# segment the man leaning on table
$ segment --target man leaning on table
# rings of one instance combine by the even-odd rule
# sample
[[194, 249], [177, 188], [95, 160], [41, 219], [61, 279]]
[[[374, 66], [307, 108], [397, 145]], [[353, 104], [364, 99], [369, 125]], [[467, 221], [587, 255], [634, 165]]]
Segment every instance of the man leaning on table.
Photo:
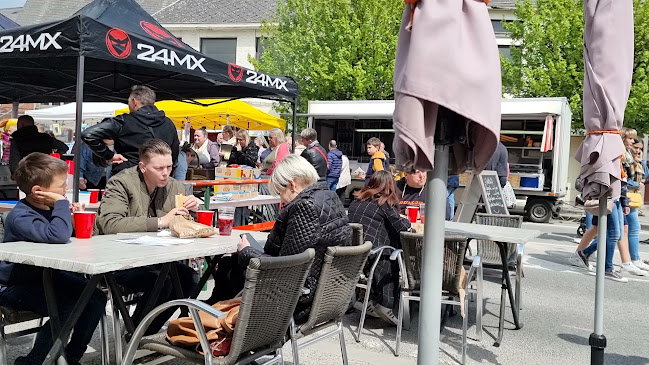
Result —
[[[139, 165], [124, 170], [110, 179], [107, 184], [104, 197], [98, 211], [96, 226], [100, 234], [112, 234], [130, 232], [153, 232], [168, 227], [170, 220], [177, 214], [198, 210], [198, 200], [193, 196], [186, 197], [183, 208], [175, 208], [175, 195], [185, 195], [184, 185], [170, 176], [172, 168], [172, 150], [166, 142], [158, 139], [150, 139], [139, 148]], [[158, 267], [147, 267], [116, 272], [115, 277], [118, 283], [134, 291], [144, 292], [144, 296], [140, 301], [134, 314], [135, 322], [140, 320], [156, 279]], [[179, 275], [184, 295], [188, 296], [197, 281], [196, 272], [186, 265], [177, 263], [175, 265]], [[170, 278], [167, 278], [156, 305], [175, 299]], [[168, 314], [157, 317], [148, 329], [147, 334], [156, 333], [174, 311], [172, 309]]]

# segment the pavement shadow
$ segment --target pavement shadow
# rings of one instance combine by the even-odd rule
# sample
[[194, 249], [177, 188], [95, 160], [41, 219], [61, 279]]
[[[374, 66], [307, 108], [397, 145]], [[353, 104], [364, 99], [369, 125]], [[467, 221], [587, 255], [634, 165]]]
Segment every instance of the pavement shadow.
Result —
[[538, 239], [544, 239], [562, 242], [575, 242], [573, 241], [577, 236], [575, 231], [575, 234], [550, 233], [545, 233], [539, 236]]
[[[605, 363], [608, 364], [631, 365], [649, 365], [649, 358], [645, 357], [635, 356], [628, 356], [619, 354], [609, 353], [605, 353]], [[578, 345], [589, 346], [588, 337], [572, 334], [559, 334], [556, 336], [565, 341]]]
[[551, 250], [544, 253], [535, 253], [525, 254], [529, 257], [539, 260], [547, 262], [564, 266], [566, 270], [570, 270], [583, 271], [578, 268], [570, 264], [569, 259], [573, 252], [557, 251], [553, 251]]

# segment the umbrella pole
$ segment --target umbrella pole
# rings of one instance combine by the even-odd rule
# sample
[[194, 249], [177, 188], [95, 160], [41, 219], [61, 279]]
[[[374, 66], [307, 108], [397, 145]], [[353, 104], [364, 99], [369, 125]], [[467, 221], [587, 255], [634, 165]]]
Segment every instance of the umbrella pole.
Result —
[[74, 146], [77, 147], [76, 152], [74, 155], [74, 168], [73, 191], [73, 202], [79, 202], [79, 182], [81, 151], [80, 140], [81, 128], [83, 120], [82, 113], [83, 108], [84, 82], [85, 57], [81, 54], [78, 59], [76, 94], [76, 122], [75, 129]]
[[434, 169], [428, 175], [426, 188], [427, 192], [426, 216], [424, 234], [424, 241], [422, 257], [421, 302], [419, 313], [420, 318], [418, 338], [421, 345], [418, 350], [418, 365], [435, 365], [439, 363], [439, 341], [443, 266], [446, 206], [447, 202], [447, 183], [450, 145], [443, 145], [439, 143], [435, 146]]
[[589, 342], [591, 349], [591, 365], [604, 365], [604, 351], [606, 347], [606, 339], [603, 332], [604, 310], [604, 293], [605, 267], [607, 236], [607, 195], [600, 197], [599, 204], [598, 238], [597, 249], [596, 285], [595, 296], [594, 332], [590, 335]]
[[[296, 134], [297, 126], [297, 116], [296, 118], [297, 110], [296, 112], [297, 104], [297, 99], [296, 97], [292, 103], [292, 126], [293, 124], [291, 136], [292, 134], [291, 143], [291, 152], [295, 152], [295, 138], [297, 138]], [[288, 130], [288, 126], [287, 124], [287, 128]]]

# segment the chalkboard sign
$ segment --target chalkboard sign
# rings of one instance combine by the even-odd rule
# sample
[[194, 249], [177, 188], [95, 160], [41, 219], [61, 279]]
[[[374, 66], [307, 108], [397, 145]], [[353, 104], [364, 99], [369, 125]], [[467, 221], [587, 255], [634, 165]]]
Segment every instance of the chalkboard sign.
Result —
[[478, 176], [483, 193], [483, 200], [488, 214], [496, 214], [509, 215], [505, 202], [497, 173], [493, 171], [484, 171]]

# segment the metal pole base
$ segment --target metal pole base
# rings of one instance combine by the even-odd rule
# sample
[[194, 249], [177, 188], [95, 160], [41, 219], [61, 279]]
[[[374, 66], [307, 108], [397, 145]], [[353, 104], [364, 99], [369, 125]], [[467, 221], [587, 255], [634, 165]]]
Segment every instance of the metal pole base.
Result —
[[596, 335], [595, 333], [591, 333], [589, 340], [589, 344], [591, 347], [591, 365], [604, 365], [604, 351], [606, 347], [607, 343], [605, 335]]

